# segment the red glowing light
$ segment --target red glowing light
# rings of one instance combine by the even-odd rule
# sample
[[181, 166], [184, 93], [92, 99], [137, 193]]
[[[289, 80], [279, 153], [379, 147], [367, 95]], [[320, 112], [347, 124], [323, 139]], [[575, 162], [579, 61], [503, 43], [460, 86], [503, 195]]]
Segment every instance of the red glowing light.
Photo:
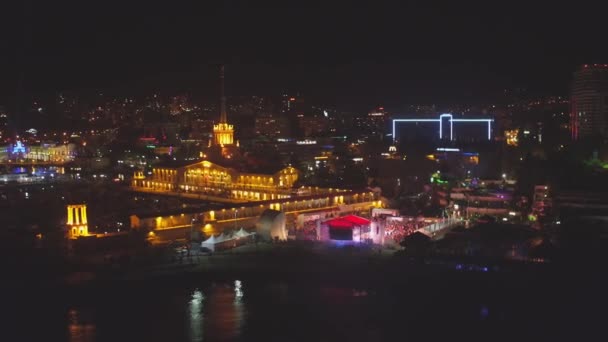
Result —
[[295, 97], [292, 97], [291, 99], [290, 97], [290, 101], [295, 101], [296, 100]]
[[354, 215], [347, 215], [347, 216], [335, 218], [327, 221], [324, 223], [333, 228], [344, 228], [351, 229], [355, 227], [355, 226], [368, 225], [372, 222], [368, 220]]

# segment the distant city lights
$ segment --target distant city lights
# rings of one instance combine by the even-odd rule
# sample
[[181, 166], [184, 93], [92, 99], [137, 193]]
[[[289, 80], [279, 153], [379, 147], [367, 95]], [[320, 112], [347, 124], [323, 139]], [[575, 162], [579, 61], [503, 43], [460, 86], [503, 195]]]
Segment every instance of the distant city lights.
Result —
[[313, 145], [317, 144], [317, 141], [315, 140], [309, 140], [308, 139], [304, 140], [296, 141], [296, 144], [299, 145]]

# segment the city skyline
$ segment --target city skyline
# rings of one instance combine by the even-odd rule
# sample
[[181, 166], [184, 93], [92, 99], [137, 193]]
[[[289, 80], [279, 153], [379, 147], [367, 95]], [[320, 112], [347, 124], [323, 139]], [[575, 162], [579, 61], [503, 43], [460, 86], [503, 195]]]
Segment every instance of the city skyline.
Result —
[[5, 4], [0, 25], [0, 244], [8, 328], [0, 332], [2, 340], [193, 341], [397, 341], [407, 339], [439, 340], [504, 337], [513, 340], [594, 340], [603, 333], [602, 311], [608, 278], [601, 275], [608, 259], [608, 48], [605, 42], [605, 10], [580, 3], [506, 3], [354, 2], [152, 1], [61, 2], [25, 0]]

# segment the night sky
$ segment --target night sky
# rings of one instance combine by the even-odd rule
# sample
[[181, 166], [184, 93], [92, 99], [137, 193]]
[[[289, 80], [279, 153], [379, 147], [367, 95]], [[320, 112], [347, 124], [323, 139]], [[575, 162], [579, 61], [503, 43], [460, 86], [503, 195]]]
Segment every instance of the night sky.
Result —
[[569, 80], [576, 66], [583, 63], [608, 63], [607, 27], [604, 22], [606, 13], [599, 8], [577, 2], [576, 6], [552, 3], [519, 5], [509, 2], [485, 2], [470, 6], [454, 0], [452, 5], [431, 5], [429, 1], [387, 5], [375, 2], [365, 6], [347, 2], [305, 1], [294, 2], [234, 1], [190, 1], [140, 2], [128, 1], [41, 1], [25, 0], [3, 5], [0, 36], [3, 47], [0, 57], [0, 98], [9, 99], [14, 96], [20, 80], [25, 93], [48, 92], [94, 88], [153, 89], [176, 91], [189, 88], [204, 93], [216, 86], [216, 64], [226, 63], [228, 95], [272, 95], [283, 90], [300, 91], [310, 97], [326, 103], [368, 105], [410, 103], [466, 103], [491, 100], [505, 88], [525, 87], [535, 94], [567, 94]]

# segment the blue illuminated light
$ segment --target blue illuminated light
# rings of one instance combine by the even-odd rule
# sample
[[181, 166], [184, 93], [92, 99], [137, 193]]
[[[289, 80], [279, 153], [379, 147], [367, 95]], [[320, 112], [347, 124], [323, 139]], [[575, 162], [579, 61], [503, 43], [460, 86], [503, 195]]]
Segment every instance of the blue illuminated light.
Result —
[[14, 154], [25, 153], [26, 153], [26, 151], [25, 147], [21, 141], [17, 141], [13, 147], [12, 153]]
[[443, 123], [443, 118], [445, 117], [449, 117], [450, 123], [450, 140], [454, 139], [453, 138], [453, 118], [452, 114], [441, 114], [440, 117], [439, 121], [440, 125], [439, 130], [439, 138], [442, 139], [443, 139], [443, 131], [442, 127]]

